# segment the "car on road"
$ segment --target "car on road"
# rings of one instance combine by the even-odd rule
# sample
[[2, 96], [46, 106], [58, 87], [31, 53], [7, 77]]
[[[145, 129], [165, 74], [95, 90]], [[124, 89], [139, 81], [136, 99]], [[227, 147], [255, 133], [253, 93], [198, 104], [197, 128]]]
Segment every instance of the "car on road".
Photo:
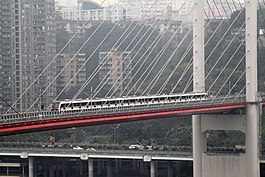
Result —
[[144, 148], [144, 146], [139, 144], [133, 144], [129, 146], [129, 149], [132, 150], [143, 150]]
[[88, 148], [87, 151], [96, 151], [96, 149], [94, 148]]
[[83, 148], [79, 146], [75, 146], [74, 148], [73, 146], [73, 150], [83, 150]]

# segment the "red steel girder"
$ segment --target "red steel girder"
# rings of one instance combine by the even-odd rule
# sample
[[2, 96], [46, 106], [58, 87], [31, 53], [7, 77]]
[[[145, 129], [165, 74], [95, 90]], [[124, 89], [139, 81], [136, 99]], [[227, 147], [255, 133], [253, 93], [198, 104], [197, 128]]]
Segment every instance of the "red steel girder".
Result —
[[194, 106], [178, 108], [168, 109], [154, 110], [150, 110], [134, 112], [119, 113], [88, 116], [76, 116], [65, 118], [45, 119], [34, 121], [24, 122], [20, 122], [0, 125], [0, 136], [4, 136], [17, 134], [34, 132], [48, 130], [61, 129], [65, 128], [87, 126], [98, 125], [118, 123], [135, 121], [148, 120], [162, 118], [169, 118], [178, 116], [200, 114], [215, 113], [227, 111], [235, 109], [240, 109], [245, 107], [247, 103], [245, 102], [241, 102], [237, 103], [225, 104], [220, 104], [204, 106]]

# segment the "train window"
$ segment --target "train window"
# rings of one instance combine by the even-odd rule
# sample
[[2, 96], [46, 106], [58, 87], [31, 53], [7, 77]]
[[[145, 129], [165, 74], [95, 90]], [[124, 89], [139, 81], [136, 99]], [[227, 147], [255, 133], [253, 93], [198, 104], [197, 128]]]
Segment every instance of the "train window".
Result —
[[123, 103], [127, 105], [130, 105], [130, 100], [123, 100]]
[[96, 107], [96, 106], [101, 104], [101, 102], [100, 102], [96, 101], [98, 102], [93, 102], [94, 107]]
[[147, 103], [152, 101], [152, 98], [147, 98], [146, 100], [146, 104]]
[[139, 104], [141, 104], [146, 101], [144, 99], [140, 99], [137, 101], [141, 103]]
[[108, 105], [109, 104], [112, 105], [116, 105], [116, 101], [115, 100], [113, 101], [109, 101]]
[[65, 103], [64, 105], [63, 103], [61, 107], [65, 108], [72, 107], [72, 104], [68, 103]]
[[131, 103], [135, 104], [136, 100], [135, 99], [131, 99], [130, 101], [129, 99], [130, 103]]
[[160, 100], [160, 101], [164, 101], [165, 99], [165, 97], [161, 97]]
[[154, 98], [154, 101], [159, 103], [160, 99], [161, 98]]
[[170, 99], [174, 101], [176, 101], [176, 97], [171, 97]]

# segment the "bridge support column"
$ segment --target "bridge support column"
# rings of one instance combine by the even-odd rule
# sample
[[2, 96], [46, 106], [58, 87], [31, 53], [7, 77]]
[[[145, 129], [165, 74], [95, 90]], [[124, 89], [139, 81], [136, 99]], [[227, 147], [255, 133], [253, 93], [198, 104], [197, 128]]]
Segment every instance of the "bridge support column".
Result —
[[28, 161], [29, 159], [29, 177], [34, 177], [34, 162], [33, 157], [29, 157]]
[[[204, 1], [200, 0], [193, 0], [193, 91], [196, 92], [205, 92], [205, 84], [204, 77], [205, 79], [204, 58]], [[193, 154], [193, 169], [194, 177], [202, 177], [202, 160], [203, 144], [205, 144], [203, 141], [203, 135], [201, 132], [201, 120], [200, 116], [194, 114], [193, 119]]]
[[140, 175], [143, 176], [141, 175], [146, 175], [146, 170], [145, 166], [146, 166], [144, 162], [142, 161], [138, 162], [141, 163], [138, 165], [140, 165], [139, 169], [140, 167]]
[[82, 160], [80, 159], [78, 159], [77, 164], [77, 166], [79, 170], [77, 175], [83, 176], [83, 169]]
[[102, 168], [101, 162], [102, 164], [102, 160], [98, 159], [97, 162], [97, 175], [101, 175], [101, 169], [102, 171], [101, 167]]
[[88, 175], [89, 177], [93, 177], [94, 176], [93, 165], [93, 159], [88, 159], [88, 172], [89, 174]]
[[259, 123], [258, 117], [259, 119], [258, 110], [258, 106], [255, 104], [248, 104], [247, 107], [247, 119], [246, 138], [246, 162], [247, 176], [258, 177], [260, 176], [260, 166], [259, 147], [259, 128], [258, 121]]
[[119, 171], [120, 163], [121, 160], [119, 159], [115, 159], [115, 176], [118, 176]]
[[173, 166], [172, 161], [168, 161], [167, 166], [168, 170], [167, 168], [167, 177], [173, 177]]
[[62, 164], [63, 162], [62, 167], [62, 177], [66, 177], [66, 161], [64, 159], [63, 161]]
[[156, 163], [153, 159], [150, 163], [150, 177], [156, 177]]
[[23, 164], [22, 169], [22, 177], [25, 177], [25, 166]]
[[259, 152], [259, 117], [258, 113], [259, 113], [258, 109], [259, 107], [257, 103], [258, 102], [257, 93], [258, 89], [257, 74], [257, 1], [253, 1], [250, 0], [246, 1], [246, 18], [245, 16], [246, 22], [246, 101], [248, 102], [247, 107], [247, 117], [246, 140], [246, 161], [247, 177], [251, 176], [252, 177], [260, 177], [260, 166], [259, 159], [260, 161]]
[[[210, 152], [208, 153], [206, 148], [202, 155], [202, 177], [213, 177], [211, 176], [220, 177], [248, 177], [246, 174], [246, 154], [244, 153], [230, 154], [226, 154]], [[209, 130], [235, 130], [243, 132], [246, 132], [246, 115], [231, 114], [225, 115], [220, 114], [220, 115], [217, 114], [213, 115], [201, 115], [201, 132], [205, 134]], [[205, 140], [204, 142], [206, 147], [207, 141]]]
[[[192, 147], [196, 149], [192, 150], [198, 154], [194, 158], [194, 166], [198, 168], [196, 170], [200, 172], [200, 174], [194, 173], [194, 176], [200, 175], [202, 177], [213, 177], [211, 176], [220, 177], [248, 177], [246, 174], [246, 156], [244, 153], [232, 154], [226, 154], [226, 155], [218, 153], [208, 153], [206, 148], [207, 142], [206, 132], [209, 130], [236, 130], [246, 132], [246, 115], [238, 115], [234, 114], [224, 115], [214, 114], [210, 115], [193, 116], [193, 123], [196, 123], [196, 125], [193, 125], [193, 134], [194, 142], [199, 144], [197, 144]], [[195, 140], [197, 136], [199, 139]], [[198, 118], [198, 120], [195, 119]]]
[[112, 177], [112, 170], [113, 172], [112, 166], [112, 162], [109, 158], [109, 160], [107, 160], [107, 177]]
[[196, 177], [202, 177], [202, 155], [203, 151], [202, 150], [202, 146], [203, 142], [202, 141], [201, 124], [201, 117], [198, 115], [193, 115], [192, 118], [192, 126], [193, 150], [193, 169], [194, 173], [193, 176]]

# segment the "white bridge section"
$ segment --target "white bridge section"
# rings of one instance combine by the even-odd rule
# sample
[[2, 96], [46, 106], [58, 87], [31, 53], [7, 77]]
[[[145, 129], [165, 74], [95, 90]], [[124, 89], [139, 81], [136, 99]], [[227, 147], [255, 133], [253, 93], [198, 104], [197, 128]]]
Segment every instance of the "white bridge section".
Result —
[[246, 177], [246, 153], [232, 154], [228, 154], [206, 153], [206, 145], [207, 141], [206, 136], [207, 130], [238, 130], [245, 133], [246, 131], [246, 115], [201, 115], [201, 133], [203, 137], [203, 144], [204, 146], [202, 156], [202, 176], [205, 177]]
[[205, 177], [246, 177], [246, 156], [245, 154], [241, 154], [237, 156], [225, 155], [221, 155], [212, 154], [214, 155], [208, 154], [204, 154], [202, 155], [203, 163], [202, 176]]

